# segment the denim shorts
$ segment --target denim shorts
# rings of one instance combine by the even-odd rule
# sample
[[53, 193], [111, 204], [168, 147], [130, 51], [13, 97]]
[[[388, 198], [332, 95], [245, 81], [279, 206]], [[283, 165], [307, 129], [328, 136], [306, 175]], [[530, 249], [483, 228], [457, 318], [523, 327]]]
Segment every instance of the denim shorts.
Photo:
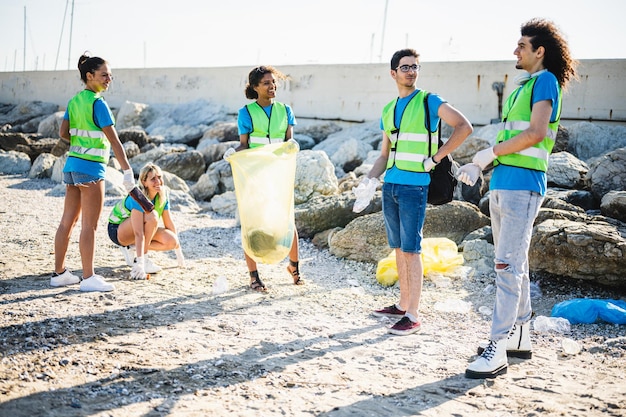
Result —
[[72, 185], [77, 186], [92, 183], [96, 183], [103, 179], [97, 176], [83, 173], [73, 171], [71, 172], [63, 172], [63, 182], [67, 185]]
[[114, 224], [109, 222], [108, 225], [108, 229], [107, 227], [108, 234], [112, 242], [119, 246], [122, 246], [119, 241], [117, 236], [118, 232], [119, 224]]
[[421, 253], [421, 241], [423, 237], [423, 227], [425, 219], [428, 190], [428, 186], [404, 185], [384, 183], [382, 189], [383, 211], [388, 241], [389, 246], [394, 249], [399, 248], [404, 252], [409, 253]]

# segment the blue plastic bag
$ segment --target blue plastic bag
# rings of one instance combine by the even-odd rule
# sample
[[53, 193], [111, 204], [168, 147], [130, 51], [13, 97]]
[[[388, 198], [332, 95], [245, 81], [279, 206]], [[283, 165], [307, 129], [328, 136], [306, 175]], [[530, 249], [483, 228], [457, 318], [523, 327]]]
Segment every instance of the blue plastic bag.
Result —
[[573, 299], [556, 304], [551, 311], [551, 316], [566, 318], [571, 324], [586, 323], [593, 323], [600, 319], [609, 323], [622, 324], [626, 324], [626, 301], [609, 299], [605, 300], [599, 299]]

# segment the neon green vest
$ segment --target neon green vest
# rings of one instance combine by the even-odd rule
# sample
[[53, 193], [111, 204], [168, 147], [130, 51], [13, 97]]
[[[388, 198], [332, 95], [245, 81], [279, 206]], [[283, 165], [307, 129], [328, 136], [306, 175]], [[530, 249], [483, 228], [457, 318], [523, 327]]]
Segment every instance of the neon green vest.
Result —
[[[429, 137], [425, 122], [427, 117], [424, 105], [424, 101], [428, 93], [427, 91], [420, 91], [408, 103], [401, 118], [400, 129], [396, 128], [395, 123], [396, 99], [387, 104], [383, 110], [382, 118], [383, 128], [392, 143], [386, 167], [388, 169], [395, 165], [399, 169], [414, 172], [424, 172], [423, 161], [429, 157]], [[438, 135], [435, 131], [431, 136], [431, 154], [437, 153], [438, 148]]]
[[270, 117], [268, 117], [265, 111], [256, 101], [246, 106], [246, 107], [251, 118], [253, 130], [249, 137], [249, 147], [252, 148], [274, 143], [284, 142], [286, 133], [288, 128], [288, 123], [286, 106], [282, 103], [278, 102], [274, 102], [271, 108]]
[[100, 95], [86, 89], [81, 92], [72, 98], [68, 104], [68, 109], [70, 128], [70, 149], [67, 155], [87, 160], [107, 164], [110, 154], [110, 143], [100, 127], [95, 124], [93, 116], [93, 109], [96, 101], [102, 99]]
[[[126, 202], [128, 198], [133, 198], [128, 195], [123, 199], [118, 201], [112, 210], [109, 217], [108, 222], [114, 224], [121, 224], [125, 220], [131, 216], [131, 210], [126, 209]], [[157, 213], [159, 218], [161, 218], [165, 207], [165, 205], [169, 198], [169, 194], [166, 188], [166, 197], [162, 202], [158, 193], [152, 201], [155, 207], [154, 209]]]
[[[497, 143], [503, 142], [517, 135], [530, 127], [530, 121], [532, 109], [532, 93], [537, 77], [535, 76], [523, 85], [517, 88], [509, 97], [503, 107], [503, 113], [501, 125], [497, 137]], [[549, 156], [554, 146], [558, 130], [561, 112], [562, 94], [559, 88], [559, 95], [556, 121], [548, 124], [548, 129], [545, 139], [531, 147], [512, 154], [498, 156], [494, 162], [494, 166], [500, 164], [547, 172]]]

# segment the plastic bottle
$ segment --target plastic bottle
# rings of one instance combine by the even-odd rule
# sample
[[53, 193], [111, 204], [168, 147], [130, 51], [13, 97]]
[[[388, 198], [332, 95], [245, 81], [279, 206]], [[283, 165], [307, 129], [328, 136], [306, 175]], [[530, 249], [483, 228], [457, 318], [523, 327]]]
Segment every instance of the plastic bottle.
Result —
[[228, 291], [228, 282], [225, 276], [218, 276], [214, 282], [213, 287], [213, 294], [216, 295], [224, 293]]
[[149, 213], [154, 210], [154, 205], [136, 185], [128, 194], [143, 208], [145, 212]]
[[575, 355], [579, 353], [581, 349], [580, 345], [575, 341], [569, 338], [563, 338], [561, 342], [563, 352], [569, 355]]
[[533, 323], [533, 327], [535, 331], [540, 332], [550, 332], [563, 333], [570, 332], [571, 329], [570, 322], [566, 319], [559, 317], [555, 317], [537, 316]]

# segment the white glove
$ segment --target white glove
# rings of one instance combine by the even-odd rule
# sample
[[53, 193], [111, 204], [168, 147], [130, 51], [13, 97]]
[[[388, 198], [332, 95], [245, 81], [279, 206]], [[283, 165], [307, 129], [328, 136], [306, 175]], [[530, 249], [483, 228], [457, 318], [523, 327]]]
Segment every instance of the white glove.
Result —
[[224, 161], [225, 160], [229, 160], [227, 159], [236, 152], [235, 148], [230, 148], [226, 150], [223, 156]]
[[428, 157], [423, 163], [425, 172], [430, 172], [438, 163], [435, 162], [432, 157]]
[[143, 280], [147, 278], [147, 275], [145, 271], [145, 261], [143, 257], [136, 257], [135, 261], [131, 270], [130, 277], [131, 279], [138, 280]]
[[182, 247], [179, 246], [179, 247], [175, 249], [176, 258], [178, 266], [178, 267], [183, 268], [185, 268], [186, 264], [185, 263], [185, 259], [182, 251]]
[[132, 168], [123, 171], [123, 185], [125, 188], [127, 192], [129, 192], [135, 187], [134, 174]]
[[474, 155], [472, 162], [477, 165], [483, 170], [490, 164], [492, 163], [496, 156], [493, 150], [493, 147], [489, 147], [478, 152]]
[[457, 179], [461, 182], [469, 186], [473, 186], [478, 179], [482, 171], [479, 165], [472, 163], [463, 166], [457, 170], [456, 175]]
[[357, 187], [353, 187], [352, 190], [356, 198], [355, 203], [353, 207], [353, 212], [358, 213], [364, 210], [369, 204], [374, 195], [377, 188], [380, 184], [379, 180], [376, 178], [369, 178], [365, 177]]

